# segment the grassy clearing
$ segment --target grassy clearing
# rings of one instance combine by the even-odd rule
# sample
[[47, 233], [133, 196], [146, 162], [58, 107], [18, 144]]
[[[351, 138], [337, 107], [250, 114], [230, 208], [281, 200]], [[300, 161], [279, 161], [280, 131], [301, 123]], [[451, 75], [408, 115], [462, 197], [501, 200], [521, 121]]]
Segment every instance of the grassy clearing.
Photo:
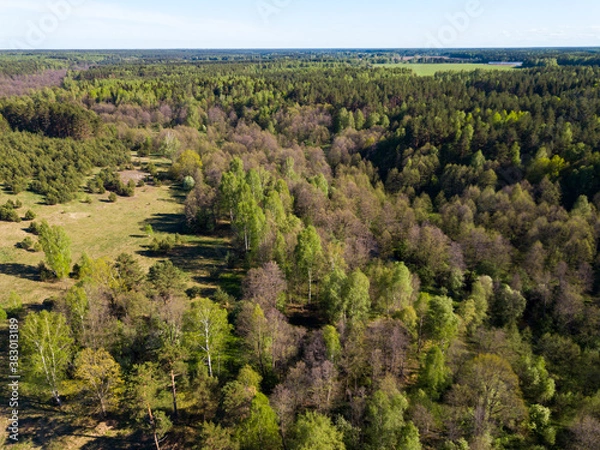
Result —
[[[160, 258], [144, 249], [152, 240], [142, 231], [145, 224], [151, 224], [157, 235], [183, 233], [183, 194], [176, 189], [166, 186], [156, 187], [148, 185], [137, 189], [133, 198], [120, 197], [115, 204], [106, 202], [108, 195], [88, 195], [92, 200], [91, 205], [78, 200], [66, 204], [52, 206], [44, 205], [40, 196], [27, 192], [15, 196], [0, 192], [0, 205], [11, 199], [19, 199], [24, 205], [19, 211], [21, 217], [29, 208], [36, 213], [36, 222], [45, 219], [52, 225], [62, 225], [72, 242], [72, 256], [75, 263], [85, 251], [92, 258], [106, 257], [114, 258], [123, 252], [134, 254], [145, 270]], [[57, 295], [72, 285], [72, 280], [55, 283], [44, 283], [39, 280], [36, 267], [44, 258], [43, 252], [36, 253], [17, 248], [17, 244], [29, 235], [35, 241], [36, 237], [26, 232], [29, 222], [17, 223], [0, 222], [0, 301], [5, 299], [11, 291], [16, 291], [26, 304], [39, 304], [46, 298]], [[197, 286], [208, 294], [215, 289], [224, 269], [225, 259], [229, 246], [229, 239], [223, 235], [211, 237], [182, 235], [182, 244], [167, 256], [190, 276], [190, 287]], [[82, 194], [81, 199], [87, 196]]]
[[432, 76], [436, 73], [441, 72], [469, 71], [478, 70], [503, 71], [514, 70], [514, 68], [510, 66], [505, 66], [482, 64], [460, 64], [450, 63], [446, 64], [442, 63], [422, 64], [415, 64], [400, 63], [396, 64], [382, 64], [377, 67], [404, 67], [412, 69], [417, 76]]

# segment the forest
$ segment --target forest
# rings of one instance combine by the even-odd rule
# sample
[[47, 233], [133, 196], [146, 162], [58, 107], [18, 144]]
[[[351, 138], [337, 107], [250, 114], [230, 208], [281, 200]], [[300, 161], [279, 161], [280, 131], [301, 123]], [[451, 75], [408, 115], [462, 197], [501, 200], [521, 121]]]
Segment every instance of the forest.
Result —
[[[9, 289], [0, 295], [3, 343], [9, 342], [9, 318], [19, 321], [21, 422], [29, 424], [17, 444], [0, 433], [5, 445], [24, 449], [379, 450], [594, 449], [600, 439], [600, 55], [595, 49], [516, 50], [394, 51], [185, 51], [0, 53], [0, 180], [4, 202], [0, 207], [0, 249], [18, 246], [20, 252], [38, 252], [39, 263], [26, 273], [35, 284], [57, 287], [55, 296], [36, 299]], [[178, 204], [177, 233], [153, 231], [162, 224], [140, 225], [152, 243], [141, 254], [151, 258], [146, 266], [138, 253], [119, 252], [117, 257], [73, 252], [67, 229], [43, 215], [51, 209], [100, 201], [109, 206], [140, 195], [143, 188], [163, 186]], [[202, 251], [184, 252], [186, 238], [224, 236], [229, 244], [207, 287], [197, 285], [191, 263]], [[457, 62], [520, 61], [524, 67], [504, 71], [456, 70]], [[454, 69], [418, 77], [405, 57], [451, 62]], [[4, 240], [2, 228], [17, 224], [27, 236], [21, 243]], [[105, 431], [81, 445], [73, 438], [101, 428]], [[21, 202], [36, 195], [35, 213]], [[99, 226], [93, 231], [98, 242], [108, 237]], [[122, 176], [134, 170], [144, 175], [137, 181]], [[8, 353], [3, 350], [1, 371], [8, 371]], [[0, 253], [0, 273], [11, 265]], [[2, 403], [8, 405], [9, 388], [2, 387]]]

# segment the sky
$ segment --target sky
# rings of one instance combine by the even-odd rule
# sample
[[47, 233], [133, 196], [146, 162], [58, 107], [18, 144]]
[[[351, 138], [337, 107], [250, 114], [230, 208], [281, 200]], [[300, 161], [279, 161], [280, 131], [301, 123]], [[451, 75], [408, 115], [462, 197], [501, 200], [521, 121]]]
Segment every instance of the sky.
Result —
[[547, 47], [600, 46], [600, 2], [596, 0], [419, 0], [412, 1], [398, 0], [227, 0], [218, 2], [202, 0], [120, 0], [0, 0], [0, 49], [129, 49], [196, 48], [200, 49], [249, 48], [451, 48], [494, 47]]

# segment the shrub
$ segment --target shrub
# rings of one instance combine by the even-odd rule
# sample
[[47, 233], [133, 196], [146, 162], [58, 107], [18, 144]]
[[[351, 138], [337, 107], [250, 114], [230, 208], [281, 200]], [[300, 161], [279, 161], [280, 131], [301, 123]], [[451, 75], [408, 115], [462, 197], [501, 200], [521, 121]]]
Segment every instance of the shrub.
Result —
[[28, 236], [25, 239], [18, 244], [19, 248], [21, 248], [25, 250], [30, 250], [34, 246], [34, 242], [32, 238]]
[[177, 240], [169, 236], [161, 238], [154, 237], [149, 247], [151, 251], [156, 253], [165, 254], [169, 253], [177, 243]]
[[21, 220], [11, 200], [4, 205], [0, 207], [0, 221], [15, 222], [20, 222]]
[[2, 305], [2, 309], [6, 311], [10, 315], [16, 315], [22, 310], [23, 306], [22, 298], [14, 291], [10, 291], [8, 298]]
[[44, 262], [40, 262], [37, 267], [37, 268], [39, 272], [41, 281], [45, 282], [49, 282], [56, 281], [56, 276], [54, 272], [49, 268], [47, 266]]
[[109, 196], [108, 197], [108, 201], [112, 203], [113, 203], [117, 201], [117, 196], [114, 192], [110, 192]]
[[36, 218], [36, 214], [30, 209], [26, 211], [24, 218], [24, 220], [29, 221], [33, 220]]
[[28, 228], [27, 227], [27, 231], [35, 235], [39, 235], [40, 229], [40, 224], [39, 224], [36, 222], [31, 222]]
[[186, 191], [190, 191], [194, 188], [195, 184], [195, 182], [194, 178], [190, 176], [186, 176], [183, 181], [183, 189]]

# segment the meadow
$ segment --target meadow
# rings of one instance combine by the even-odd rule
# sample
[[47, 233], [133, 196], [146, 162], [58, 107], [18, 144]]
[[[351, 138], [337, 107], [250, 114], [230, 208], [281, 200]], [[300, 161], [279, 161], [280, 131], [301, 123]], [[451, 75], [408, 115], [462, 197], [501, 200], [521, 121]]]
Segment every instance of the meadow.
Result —
[[[216, 281], [213, 276], [222, 265], [229, 246], [229, 238], [216, 236], [209, 237], [185, 234], [182, 202], [185, 197], [177, 187], [145, 185], [136, 189], [134, 197], [119, 197], [115, 204], [107, 201], [108, 194], [81, 194], [79, 199], [60, 205], [45, 205], [41, 196], [28, 192], [23, 192], [16, 196], [0, 192], [0, 203], [4, 204], [7, 200], [20, 201], [24, 204], [18, 211], [22, 215], [30, 208], [36, 215], [35, 221], [47, 220], [50, 225], [58, 225], [64, 228], [72, 243], [71, 249], [73, 262], [77, 262], [84, 252], [92, 258], [103, 258], [113, 259], [123, 252], [133, 254], [145, 271], [160, 258], [146, 249], [152, 238], [143, 232], [146, 224], [151, 225], [156, 236], [181, 234], [181, 245], [176, 247], [169, 256], [181, 268], [189, 274], [189, 287], [196, 287], [210, 291], [214, 290]], [[59, 295], [73, 284], [74, 280], [68, 279], [60, 282], [50, 283], [40, 281], [37, 266], [44, 258], [44, 253], [29, 251], [19, 248], [18, 244], [28, 236], [35, 241], [36, 237], [27, 231], [30, 222], [23, 221], [19, 223], [0, 222], [0, 301], [6, 300], [11, 292], [17, 292], [25, 304], [40, 304], [46, 299]]]
[[391, 64], [381, 64], [377, 67], [405, 67], [409, 68], [418, 76], [432, 76], [439, 72], [452, 72], [481, 70], [490, 71], [511, 71], [516, 69], [511, 66], [507, 66], [483, 64], [476, 64], [468, 63], [464, 64], [452, 63], [432, 63], [434, 64], [422, 63], [413, 64], [399, 63], [397, 64], [393, 63]]

